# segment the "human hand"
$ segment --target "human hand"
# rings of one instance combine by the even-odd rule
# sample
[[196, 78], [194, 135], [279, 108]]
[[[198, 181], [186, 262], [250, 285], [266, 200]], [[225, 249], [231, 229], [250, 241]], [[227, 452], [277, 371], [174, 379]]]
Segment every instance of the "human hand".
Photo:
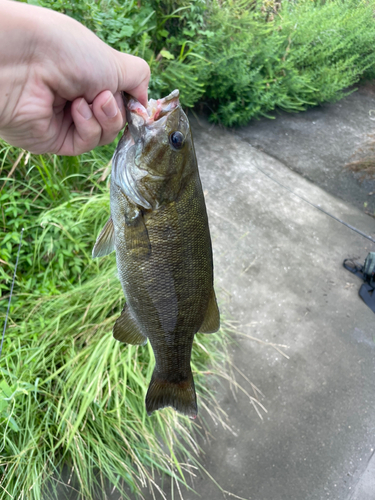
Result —
[[143, 59], [116, 51], [103, 42], [87, 28], [67, 16], [42, 8], [7, 0], [0, 0], [0, 136], [12, 145], [21, 147], [33, 153], [54, 153], [62, 155], [77, 155], [113, 141], [126, 122], [125, 111], [120, 92], [125, 91], [137, 98], [142, 104], [147, 105], [147, 90], [150, 74], [149, 67]]

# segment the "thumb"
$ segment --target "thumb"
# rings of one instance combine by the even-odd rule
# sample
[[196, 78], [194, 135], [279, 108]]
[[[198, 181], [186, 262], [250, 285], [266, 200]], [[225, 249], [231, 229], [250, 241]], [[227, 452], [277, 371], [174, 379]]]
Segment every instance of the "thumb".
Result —
[[125, 54], [116, 51], [116, 59], [119, 79], [118, 88], [119, 91], [125, 91], [140, 101], [142, 105], [147, 106], [148, 98], [148, 94], [147, 90], [150, 77], [150, 68], [146, 61], [133, 55]]

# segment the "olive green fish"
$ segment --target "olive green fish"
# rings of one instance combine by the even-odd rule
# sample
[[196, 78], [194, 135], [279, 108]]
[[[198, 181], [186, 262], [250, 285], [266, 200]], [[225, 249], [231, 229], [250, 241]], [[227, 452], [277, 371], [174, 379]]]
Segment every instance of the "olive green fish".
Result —
[[93, 250], [93, 257], [105, 256], [115, 249], [119, 276], [126, 299], [126, 304], [113, 329], [114, 338], [122, 342], [135, 345], [144, 345], [149, 338], [155, 356], [155, 367], [146, 397], [146, 409], [149, 415], [154, 411], [169, 406], [194, 419], [197, 414], [197, 402], [190, 362], [193, 340], [196, 333], [213, 333], [219, 329], [220, 319], [213, 284], [213, 266], [211, 242], [205, 204], [189, 122], [179, 103], [179, 92], [176, 90], [163, 99], [149, 101], [147, 109], [133, 98], [125, 97], [128, 123], [113, 157], [110, 193], [111, 216], [99, 236]]

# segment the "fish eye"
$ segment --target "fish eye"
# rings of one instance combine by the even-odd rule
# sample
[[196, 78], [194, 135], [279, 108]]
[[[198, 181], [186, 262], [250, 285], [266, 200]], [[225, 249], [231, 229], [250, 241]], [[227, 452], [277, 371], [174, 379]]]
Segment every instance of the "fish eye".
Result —
[[182, 148], [184, 144], [185, 138], [185, 137], [180, 131], [176, 131], [171, 134], [170, 133], [169, 139], [170, 143], [173, 147], [174, 148], [178, 150]]

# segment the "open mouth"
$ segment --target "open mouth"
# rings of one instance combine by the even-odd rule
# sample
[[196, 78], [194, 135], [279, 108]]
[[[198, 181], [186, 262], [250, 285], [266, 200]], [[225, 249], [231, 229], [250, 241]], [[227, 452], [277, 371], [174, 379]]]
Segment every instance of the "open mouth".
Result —
[[151, 99], [148, 101], [147, 110], [140, 102], [133, 98], [130, 98], [127, 104], [127, 107], [130, 112], [135, 113], [140, 116], [144, 119], [146, 125], [152, 124], [161, 118], [169, 113], [179, 105], [179, 90], [176, 89], [170, 94], [166, 97], [157, 100]]

